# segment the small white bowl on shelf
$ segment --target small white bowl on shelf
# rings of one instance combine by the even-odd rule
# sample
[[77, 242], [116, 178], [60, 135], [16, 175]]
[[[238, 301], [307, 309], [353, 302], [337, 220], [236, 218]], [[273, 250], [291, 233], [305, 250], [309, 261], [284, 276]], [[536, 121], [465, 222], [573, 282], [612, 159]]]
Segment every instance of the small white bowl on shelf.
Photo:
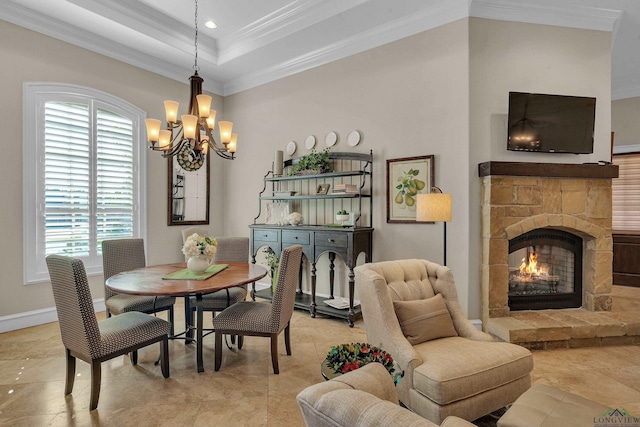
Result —
[[345, 225], [344, 223], [350, 219], [350, 215], [348, 214], [336, 214], [336, 220], [343, 225]]

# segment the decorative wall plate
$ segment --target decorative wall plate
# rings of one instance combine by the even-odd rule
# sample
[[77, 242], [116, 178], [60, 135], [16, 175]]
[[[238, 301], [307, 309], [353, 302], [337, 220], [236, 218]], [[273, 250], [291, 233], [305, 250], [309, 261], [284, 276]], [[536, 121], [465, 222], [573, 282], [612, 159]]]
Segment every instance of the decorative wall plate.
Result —
[[287, 144], [286, 149], [286, 153], [290, 156], [291, 156], [296, 152], [297, 146], [296, 142], [295, 141], [291, 141]]
[[347, 137], [347, 144], [352, 147], [358, 145], [361, 139], [361, 135], [360, 135], [359, 131], [355, 130], [351, 132], [350, 132]]
[[305, 147], [308, 149], [313, 149], [316, 143], [316, 139], [314, 135], [309, 135], [305, 140]]
[[337, 143], [338, 137], [337, 133], [332, 131], [332, 132], [327, 133], [327, 134], [325, 137], [325, 142], [328, 147], [331, 147]]
[[179, 165], [186, 171], [195, 171], [199, 169], [203, 166], [204, 162], [204, 156], [196, 157], [193, 151], [189, 145], [185, 144], [176, 157]]

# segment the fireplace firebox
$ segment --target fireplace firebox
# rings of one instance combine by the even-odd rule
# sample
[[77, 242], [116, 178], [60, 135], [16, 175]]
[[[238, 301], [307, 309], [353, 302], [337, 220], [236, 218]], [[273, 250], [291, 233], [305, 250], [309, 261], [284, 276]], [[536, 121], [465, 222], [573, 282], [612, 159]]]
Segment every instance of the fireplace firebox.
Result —
[[570, 308], [580, 307], [582, 303], [582, 272], [583, 242], [581, 237], [562, 230], [546, 228], [532, 230], [509, 241], [509, 254], [508, 258], [509, 272], [509, 280], [508, 303], [510, 310], [528, 310]]

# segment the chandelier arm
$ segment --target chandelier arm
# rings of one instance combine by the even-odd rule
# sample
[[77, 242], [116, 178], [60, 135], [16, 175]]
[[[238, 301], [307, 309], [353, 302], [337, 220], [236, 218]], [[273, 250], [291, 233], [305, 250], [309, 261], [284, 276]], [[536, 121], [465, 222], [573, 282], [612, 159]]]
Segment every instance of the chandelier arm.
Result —
[[190, 140], [187, 138], [182, 138], [177, 144], [174, 142], [169, 150], [164, 150], [163, 157], [171, 157], [175, 155], [182, 149], [185, 144], [190, 144]]

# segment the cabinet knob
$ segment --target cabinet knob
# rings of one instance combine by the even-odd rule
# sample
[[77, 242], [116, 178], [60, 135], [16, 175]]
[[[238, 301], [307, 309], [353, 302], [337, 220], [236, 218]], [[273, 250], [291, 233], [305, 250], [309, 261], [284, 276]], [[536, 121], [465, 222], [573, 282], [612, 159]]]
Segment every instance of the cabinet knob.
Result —
[[296, 235], [295, 237], [296, 241], [298, 238]]
[[266, 234], [262, 237], [266, 237], [265, 238], [269, 236]]
[[329, 238], [328, 241], [332, 243], [334, 242], [334, 239]]

